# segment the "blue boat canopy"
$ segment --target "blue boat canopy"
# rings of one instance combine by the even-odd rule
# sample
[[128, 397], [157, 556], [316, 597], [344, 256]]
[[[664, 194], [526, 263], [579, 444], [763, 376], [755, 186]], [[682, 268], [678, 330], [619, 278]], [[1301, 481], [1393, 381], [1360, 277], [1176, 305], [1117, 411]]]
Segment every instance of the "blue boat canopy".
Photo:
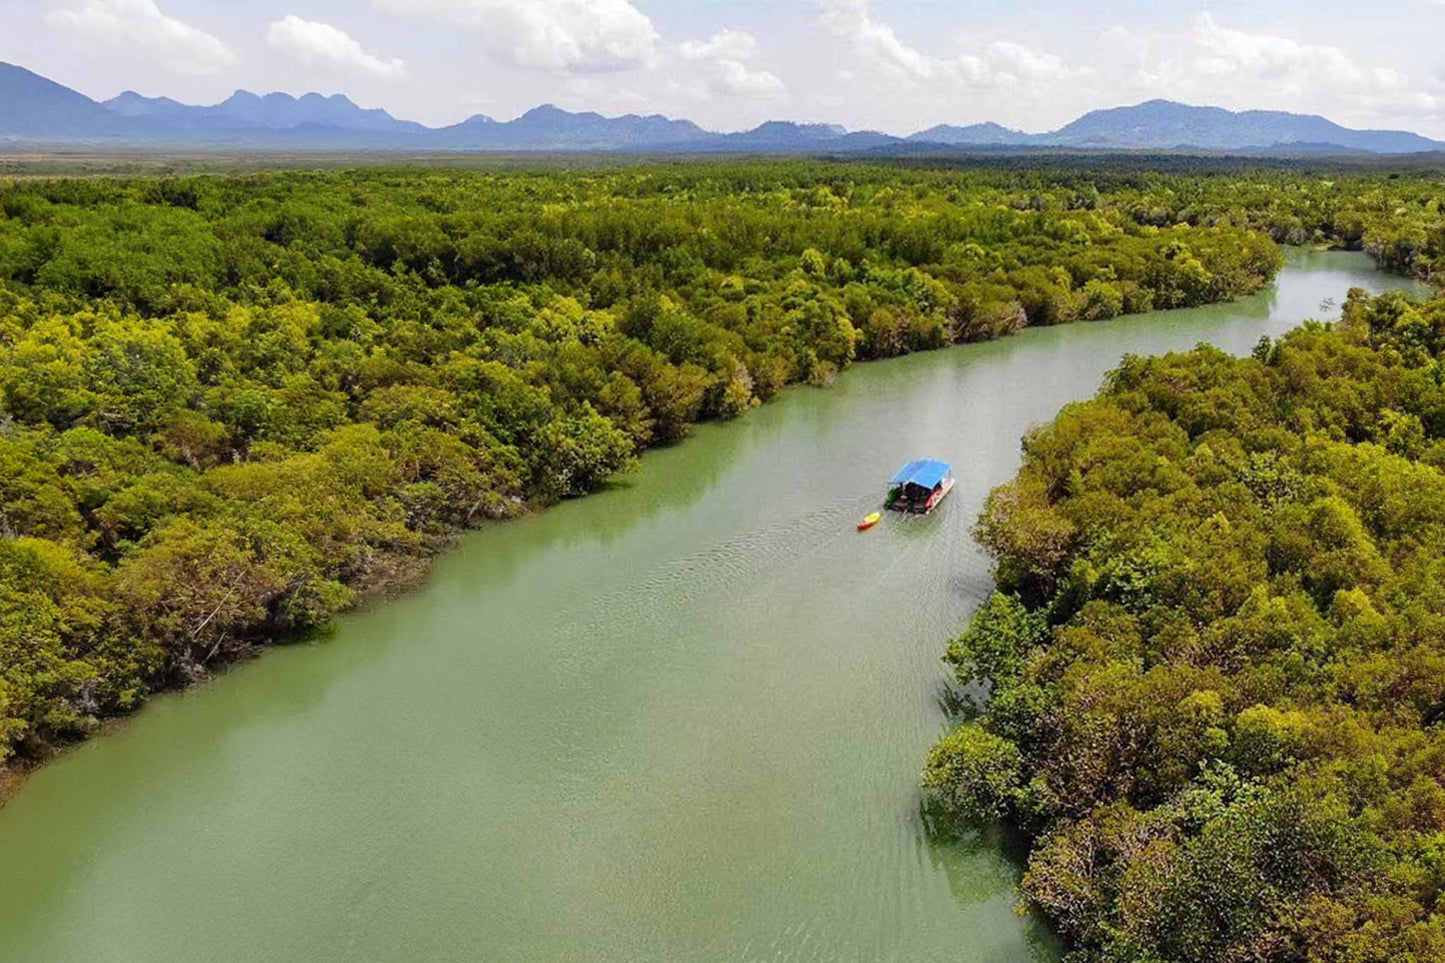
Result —
[[910, 483], [931, 490], [941, 483], [952, 471], [951, 465], [943, 461], [928, 459], [920, 459], [908, 462], [890, 482], [890, 487], [902, 486]]

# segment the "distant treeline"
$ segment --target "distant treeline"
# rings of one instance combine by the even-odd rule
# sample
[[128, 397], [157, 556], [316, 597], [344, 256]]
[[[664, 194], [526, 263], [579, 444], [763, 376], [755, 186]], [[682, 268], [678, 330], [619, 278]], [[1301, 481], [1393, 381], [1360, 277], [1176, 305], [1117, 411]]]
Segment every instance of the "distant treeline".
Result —
[[1011, 820], [1033, 840], [1022, 891], [1070, 939], [1079, 961], [1420, 961], [1445, 959], [1445, 399], [1445, 297], [1423, 305], [1396, 293], [1373, 298], [1353, 291], [1336, 329], [1311, 323], [1239, 360], [1208, 347], [1155, 359], [1127, 357], [1096, 400], [1071, 407], [1026, 439], [1024, 467], [986, 506], [977, 533], [997, 560], [998, 591], [947, 653], [982, 708], [935, 747], [923, 777], [937, 800], [958, 817]]
[[1329, 183], [1282, 173], [1236, 178], [910, 170], [849, 164], [751, 162], [488, 173], [400, 170], [217, 177], [24, 181], [0, 188], [0, 750], [33, 756], [259, 642], [324, 622], [361, 592], [396, 581], [459, 528], [590, 490], [648, 446], [681, 438], [698, 419], [735, 416], [794, 382], [824, 383], [852, 361], [1003, 335], [1020, 328], [1231, 299], [1265, 285], [1282, 263], [1273, 237], [1370, 247], [1386, 264], [1423, 273], [1438, 259], [1437, 206], [1424, 181]]

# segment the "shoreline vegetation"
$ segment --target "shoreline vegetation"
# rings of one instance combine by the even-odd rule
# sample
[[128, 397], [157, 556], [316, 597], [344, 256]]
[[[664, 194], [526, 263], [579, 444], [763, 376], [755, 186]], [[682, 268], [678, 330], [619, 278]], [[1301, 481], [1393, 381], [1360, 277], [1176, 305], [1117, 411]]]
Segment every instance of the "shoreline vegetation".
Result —
[[1445, 248], [1429, 182], [1345, 174], [1335, 181], [1269, 170], [1257, 176], [933, 170], [804, 162], [755, 162], [484, 173], [387, 169], [217, 177], [22, 180], [0, 187], [0, 773], [14, 773], [141, 705], [151, 692], [193, 682], [264, 643], [294, 636], [413, 572], [460, 530], [590, 491], [648, 447], [681, 439], [698, 420], [735, 417], [793, 383], [826, 384], [849, 363], [1007, 335], [1020, 328], [1230, 300], [1265, 286], [1282, 264], [1277, 242], [1365, 248], [1383, 268], [1430, 274]]
[[1003, 820], [1030, 840], [1022, 893], [1060, 931], [1081, 961], [1171, 960], [1425, 961], [1445, 958], [1445, 477], [1445, 294], [1425, 303], [1395, 292], [1372, 298], [1356, 289], [1335, 326], [1311, 322], [1239, 359], [1207, 346], [1156, 358], [1126, 357], [1094, 400], [1073, 405], [1027, 437], [1020, 474], [989, 497], [977, 534], [996, 562], [997, 591], [947, 652], [975, 711], [932, 749], [922, 779], [931, 797], [965, 824]]

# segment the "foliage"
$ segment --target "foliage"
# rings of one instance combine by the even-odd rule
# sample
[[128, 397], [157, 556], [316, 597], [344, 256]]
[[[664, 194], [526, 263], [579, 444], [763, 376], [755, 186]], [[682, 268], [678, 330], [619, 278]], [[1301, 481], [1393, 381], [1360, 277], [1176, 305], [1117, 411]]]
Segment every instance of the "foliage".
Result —
[[1022, 891], [1069, 937], [1079, 961], [1425, 961], [1445, 957], [1445, 486], [1445, 302], [1354, 292], [1337, 327], [1309, 324], [1239, 360], [1203, 345], [1188, 354], [1125, 359], [1096, 400], [1070, 407], [1027, 439], [1021, 474], [988, 502], [979, 531], [997, 561], [998, 590], [947, 656], [984, 707], [934, 749], [923, 778], [933, 793], [962, 818], [1009, 818], [1034, 840]]
[[1232, 297], [1264, 285], [1281, 263], [1273, 241], [1246, 228], [1153, 227], [1106, 203], [1090, 211], [1023, 203], [1038, 191], [1008, 178], [790, 162], [487, 173], [400, 170], [209, 177], [21, 181], [0, 187], [0, 619], [0, 760], [82, 734], [162, 685], [191, 680], [253, 646], [326, 621], [360, 592], [395, 581], [460, 528], [594, 490], [648, 446], [683, 438], [698, 419], [736, 416], [793, 382], [825, 383], [852, 361], [1006, 334], [1017, 328]]

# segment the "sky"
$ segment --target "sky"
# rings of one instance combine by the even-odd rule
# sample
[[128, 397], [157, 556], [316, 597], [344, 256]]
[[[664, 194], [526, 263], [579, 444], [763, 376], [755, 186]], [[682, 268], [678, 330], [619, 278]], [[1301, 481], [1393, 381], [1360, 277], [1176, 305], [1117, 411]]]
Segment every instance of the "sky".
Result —
[[19, 64], [101, 100], [128, 89], [192, 103], [217, 103], [235, 90], [344, 93], [360, 104], [438, 127], [481, 112], [504, 121], [542, 103], [606, 113], [663, 113], [718, 130], [743, 130], [769, 119], [819, 121], [902, 134], [937, 124], [993, 121], [1032, 132], [1054, 129], [1088, 110], [1162, 97], [1198, 104], [1320, 113], [1349, 126], [1403, 128], [1445, 138], [1445, 0], [1215, 0], [1208, 2], [1121, 0], [313, 0], [0, 0], [0, 60]]

